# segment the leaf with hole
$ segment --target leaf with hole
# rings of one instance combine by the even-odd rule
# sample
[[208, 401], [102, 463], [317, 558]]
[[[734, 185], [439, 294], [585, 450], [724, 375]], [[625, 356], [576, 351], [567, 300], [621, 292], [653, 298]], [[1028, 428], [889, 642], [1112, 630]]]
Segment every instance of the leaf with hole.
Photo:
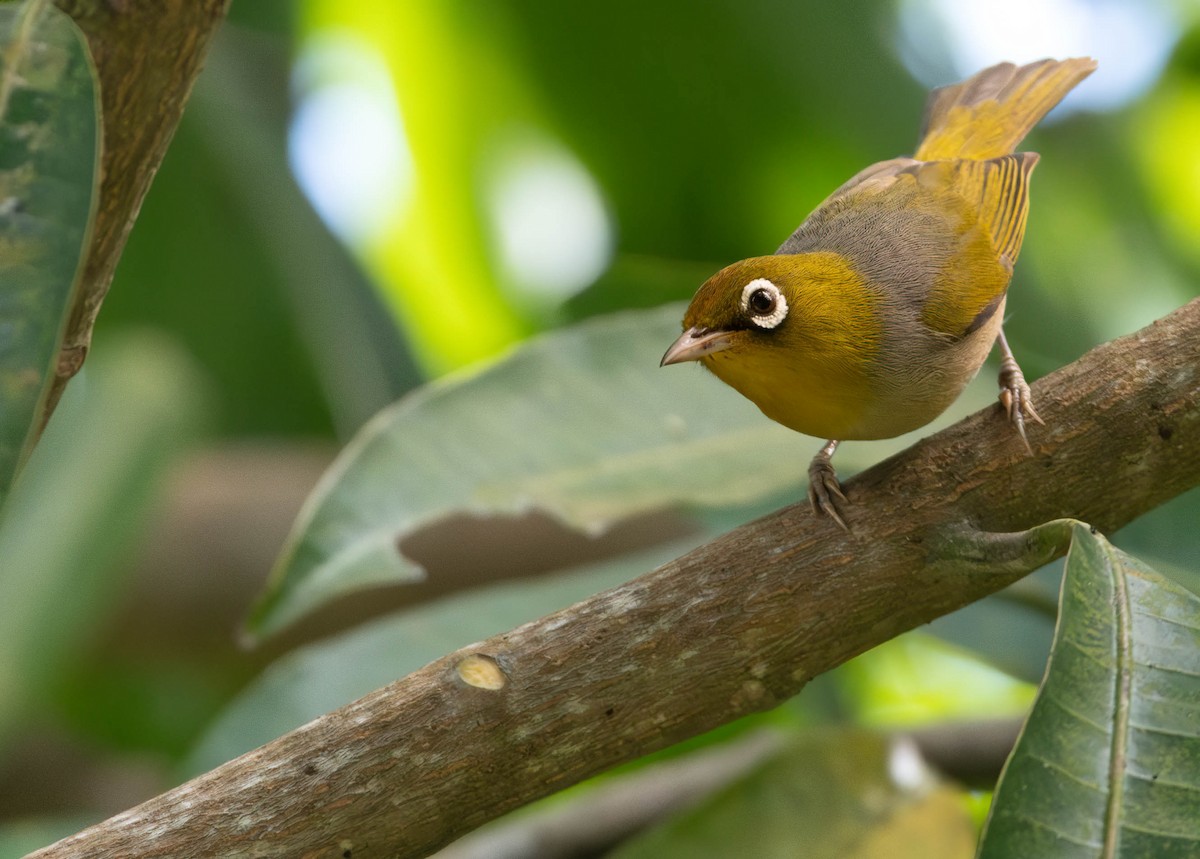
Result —
[[[420, 576], [420, 568], [397, 550], [400, 538], [452, 512], [513, 514], [539, 508], [571, 526], [594, 534], [619, 519], [682, 501], [703, 504], [744, 502], [789, 482], [799, 487], [802, 440], [759, 416], [753, 407], [691, 367], [676, 373], [658, 369], [658, 359], [679, 328], [680, 307], [603, 318], [536, 339], [481, 372], [429, 385], [380, 413], [347, 448], [327, 474], [302, 513], [268, 594], [251, 619], [252, 631], [267, 634], [343, 591]], [[781, 470], [776, 463], [794, 448], [797, 468]]]

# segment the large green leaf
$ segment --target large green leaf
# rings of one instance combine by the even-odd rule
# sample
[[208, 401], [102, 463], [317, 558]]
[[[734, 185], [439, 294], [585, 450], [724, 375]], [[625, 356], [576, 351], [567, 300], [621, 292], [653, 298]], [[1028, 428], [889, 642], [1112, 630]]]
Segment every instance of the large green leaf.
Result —
[[[517, 513], [537, 506], [571, 525], [594, 533], [617, 519], [680, 501], [704, 504], [744, 502], [789, 483], [799, 485], [804, 449], [798, 438], [761, 417], [754, 407], [692, 367], [659, 370], [657, 361], [678, 330], [682, 309], [674, 306], [648, 312], [617, 315], [536, 339], [482, 372], [426, 387], [379, 414], [350, 445], [328, 473], [303, 512], [267, 596], [253, 617], [254, 632], [270, 632], [339, 592], [366, 585], [415, 578], [421, 571], [395, 548], [401, 536], [451, 512]], [[795, 457], [796, 469], [779, 468], [777, 462]]]
[[693, 809], [609, 854], [614, 859], [689, 859], [700, 856], [787, 859], [800, 856], [810, 859], [872, 859], [885, 856], [893, 859], [959, 859], [971, 856], [976, 836], [964, 804], [954, 791], [938, 785], [909, 741], [897, 741], [860, 731], [842, 731], [814, 733], [796, 741], [745, 777]]
[[[270, 633], [334, 596], [363, 586], [414, 579], [422, 571], [396, 549], [402, 537], [450, 513], [513, 515], [536, 507], [585, 532], [596, 533], [617, 520], [672, 505], [714, 509], [749, 503], [790, 490], [800, 499], [803, 468], [817, 445], [764, 418], [754, 406], [695, 366], [658, 368], [659, 357], [678, 333], [683, 307], [671, 306], [603, 317], [535, 339], [483, 371], [427, 386], [378, 414], [340, 456], [307, 503], [250, 626], [258, 634]], [[909, 442], [902, 438], [838, 454], [843, 475]], [[936, 426], [992, 399], [985, 383], [972, 389]]]
[[1200, 598], [1119, 551], [1081, 525], [1076, 527], [1067, 562], [1058, 623], [1049, 667], [1026, 726], [1001, 778], [979, 855], [985, 859], [1004, 857], [1071, 859], [1075, 857], [1194, 857], [1200, 855]]
[[116, 563], [145, 523], [164, 474], [198, 421], [200, 387], [191, 363], [158, 338], [129, 338], [109, 344], [67, 391], [57, 415], [15, 489], [0, 527], [0, 712], [0, 739], [54, 681], [89, 632], [104, 618], [115, 594], [122, 566]]
[[6, 497], [14, 477], [33, 445], [40, 420], [41, 404], [48, 385], [78, 272], [82, 267], [94, 205], [99, 143], [98, 101], [94, 72], [84, 38], [69, 17], [45, 1], [0, 6], [0, 215], [0, 503]]

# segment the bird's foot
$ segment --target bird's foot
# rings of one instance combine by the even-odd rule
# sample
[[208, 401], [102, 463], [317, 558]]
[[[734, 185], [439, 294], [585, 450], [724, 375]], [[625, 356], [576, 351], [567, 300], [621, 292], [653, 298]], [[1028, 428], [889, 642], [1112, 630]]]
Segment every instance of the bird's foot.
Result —
[[844, 530], [848, 532], [848, 527], [839, 508], [838, 499], [844, 503], [848, 503], [830, 459], [838, 445], [838, 441], [830, 440], [812, 460], [808, 469], [809, 482], [808, 497], [815, 514], [828, 516]]
[[1015, 427], [1028, 452], [1032, 455], [1032, 449], [1026, 436], [1025, 426], [1026, 418], [1044, 426], [1044, 421], [1038, 414], [1033, 405], [1030, 387], [1027, 383], [1019, 366], [1010, 352], [1006, 353], [1002, 358], [999, 380], [1000, 391], [999, 400], [1006, 412], [1009, 420]]

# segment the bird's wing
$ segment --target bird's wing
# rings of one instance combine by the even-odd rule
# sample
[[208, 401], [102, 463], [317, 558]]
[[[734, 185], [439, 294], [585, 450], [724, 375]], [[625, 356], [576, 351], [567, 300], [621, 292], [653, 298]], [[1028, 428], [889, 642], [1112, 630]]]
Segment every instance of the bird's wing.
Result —
[[788, 254], [827, 250], [844, 256], [871, 281], [884, 287], [889, 299], [907, 306], [932, 330], [956, 338], [976, 329], [998, 305], [1007, 287], [1024, 232], [1027, 209], [1029, 175], [1039, 156], [1033, 153], [1020, 153], [984, 161], [954, 160], [931, 162], [897, 159], [870, 166], [828, 198], [781, 246], [777, 253]]
[[1017, 153], [982, 161], [966, 160], [927, 162], [911, 170], [917, 184], [929, 192], [927, 199], [941, 201], [934, 205], [944, 205], [949, 197], [965, 201], [968, 221], [974, 221], [975, 229], [963, 229], [964, 223], [955, 224], [961, 238], [955, 264], [946, 266], [932, 282], [922, 310], [921, 319], [931, 330], [960, 337], [982, 326], [998, 308], [1006, 291], [1023, 239], [1028, 209], [1028, 189], [1030, 174], [1040, 157], [1035, 153]]
[[822, 227], [834, 223], [852, 221], [858, 215], [865, 221], [872, 220], [873, 211], [894, 212], [910, 206], [922, 210], [955, 207], [947, 198], [947, 192], [965, 201], [989, 234], [999, 256], [1005, 259], [1010, 268], [1017, 259], [1026, 222], [1029, 178], [1039, 159], [1037, 153], [1015, 153], [987, 160], [954, 160], [923, 162], [908, 158], [899, 158], [870, 165], [834, 191], [793, 233], [777, 250], [777, 254], [798, 253], [813, 250], [814, 235], [827, 232]]
[[1028, 207], [1028, 189], [1030, 176], [1039, 159], [1037, 153], [1016, 153], [981, 161], [963, 160], [928, 162], [909, 168], [920, 186], [927, 188], [936, 195], [949, 190], [969, 203], [978, 221], [990, 237], [996, 253], [1010, 270], [1017, 259], [1025, 230]]

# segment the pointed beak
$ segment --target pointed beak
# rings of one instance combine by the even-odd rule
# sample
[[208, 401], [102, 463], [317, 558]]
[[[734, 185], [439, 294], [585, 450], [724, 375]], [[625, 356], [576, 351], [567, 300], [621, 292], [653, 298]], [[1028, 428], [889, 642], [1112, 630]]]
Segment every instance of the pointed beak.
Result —
[[708, 355], [727, 349], [732, 343], [733, 332], [720, 330], [710, 330], [694, 327], [684, 331], [665, 353], [659, 367], [683, 362], [699, 360]]

